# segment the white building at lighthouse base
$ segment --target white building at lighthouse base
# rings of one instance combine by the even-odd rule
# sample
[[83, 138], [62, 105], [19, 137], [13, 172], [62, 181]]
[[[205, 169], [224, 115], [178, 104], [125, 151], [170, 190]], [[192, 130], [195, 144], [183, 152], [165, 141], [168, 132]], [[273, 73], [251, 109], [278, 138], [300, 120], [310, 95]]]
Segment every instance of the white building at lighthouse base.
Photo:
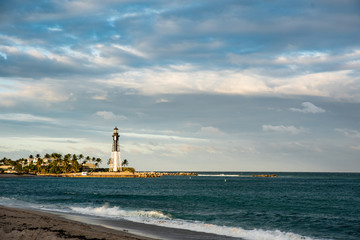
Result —
[[110, 161], [109, 171], [116, 172], [120, 171], [122, 170], [121, 161], [121, 157], [120, 152], [116, 151], [115, 152], [111, 152], [111, 156]]

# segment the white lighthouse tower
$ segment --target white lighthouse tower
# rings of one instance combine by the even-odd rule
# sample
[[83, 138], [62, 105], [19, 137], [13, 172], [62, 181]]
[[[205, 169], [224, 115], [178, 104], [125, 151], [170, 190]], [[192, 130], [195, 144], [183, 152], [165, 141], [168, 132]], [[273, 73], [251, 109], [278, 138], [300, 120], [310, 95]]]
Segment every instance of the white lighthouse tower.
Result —
[[121, 162], [121, 158], [119, 144], [119, 139], [120, 135], [118, 133], [118, 128], [116, 127], [115, 126], [114, 131], [112, 137], [113, 139], [112, 150], [111, 154], [109, 170], [110, 172], [114, 172], [121, 171], [122, 169]]

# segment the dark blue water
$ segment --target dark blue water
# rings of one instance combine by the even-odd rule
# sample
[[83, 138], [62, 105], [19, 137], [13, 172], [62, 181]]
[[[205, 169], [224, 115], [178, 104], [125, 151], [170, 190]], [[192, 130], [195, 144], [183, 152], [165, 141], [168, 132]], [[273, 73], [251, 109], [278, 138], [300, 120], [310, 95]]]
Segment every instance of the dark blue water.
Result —
[[167, 177], [146, 179], [102, 178], [0, 178], [0, 204], [85, 214], [100, 216], [116, 219], [120, 218], [159, 225], [189, 229], [251, 239], [360, 239], [360, 174], [340, 173], [277, 173], [279, 178], [255, 178], [246, 173], [226, 173], [222, 176], [214, 173], [201, 173], [205, 176], [190, 177]]

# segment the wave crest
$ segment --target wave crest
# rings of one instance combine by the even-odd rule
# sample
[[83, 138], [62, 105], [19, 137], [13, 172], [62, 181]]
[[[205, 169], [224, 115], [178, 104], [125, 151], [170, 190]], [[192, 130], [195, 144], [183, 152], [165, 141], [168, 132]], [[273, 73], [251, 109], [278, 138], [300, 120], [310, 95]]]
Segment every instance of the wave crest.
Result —
[[171, 216], [155, 210], [125, 210], [118, 207], [110, 207], [107, 203], [100, 207], [70, 207], [71, 210], [77, 213], [88, 215], [92, 215], [110, 218], [120, 218], [132, 221], [179, 229], [185, 229], [199, 232], [203, 232], [251, 240], [313, 240], [313, 238], [303, 236], [289, 232], [284, 232], [277, 230], [272, 231], [259, 229], [248, 230], [238, 227], [221, 226], [195, 221], [189, 221], [171, 218]]
[[103, 206], [99, 207], [70, 207], [71, 210], [77, 213], [88, 215], [92, 215], [104, 217], [118, 218], [122, 218], [130, 220], [134, 220], [134, 218], [142, 218], [143, 220], [150, 219], [171, 219], [171, 217], [159, 211], [153, 210], [148, 211], [146, 210], [125, 210], [120, 208], [116, 206], [112, 207], [109, 206], [109, 204], [104, 204]]

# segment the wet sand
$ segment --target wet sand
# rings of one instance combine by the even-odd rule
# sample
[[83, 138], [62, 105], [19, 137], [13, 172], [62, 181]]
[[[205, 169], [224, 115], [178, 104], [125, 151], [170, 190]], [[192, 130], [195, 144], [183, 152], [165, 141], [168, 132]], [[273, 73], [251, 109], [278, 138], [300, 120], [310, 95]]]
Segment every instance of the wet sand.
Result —
[[42, 239], [47, 240], [53, 240], [64, 239], [73, 240], [77, 239], [86, 240], [113, 240], [117, 239], [136, 240], [164, 239], [169, 240], [233, 240], [238, 238], [229, 237], [206, 233], [192, 231], [181, 229], [177, 229], [123, 220], [115, 220], [89, 216], [58, 213], [55, 214], [46, 212], [0, 206], [0, 239], [19, 240], [38, 240]]
[[80, 222], [69, 220], [53, 214], [37, 211], [11, 208], [0, 206], [0, 239], [13, 240], [55, 240], [62, 239], [73, 240], [77, 239], [86, 240], [96, 240], [105, 239], [114, 240], [118, 239], [131, 240], [148, 240], [152, 238], [141, 237], [125, 232], [118, 231], [99, 226], [86, 224]]

